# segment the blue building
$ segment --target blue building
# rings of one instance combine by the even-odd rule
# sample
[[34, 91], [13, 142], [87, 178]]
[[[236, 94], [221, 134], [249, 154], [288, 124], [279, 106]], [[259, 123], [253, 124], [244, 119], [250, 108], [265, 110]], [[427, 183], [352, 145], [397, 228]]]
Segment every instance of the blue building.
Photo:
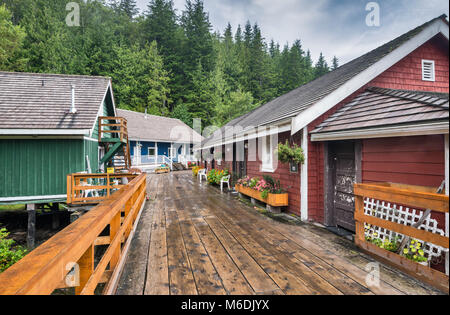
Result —
[[126, 118], [128, 122], [128, 134], [130, 141], [130, 153], [133, 166], [138, 168], [149, 169], [155, 168], [163, 164], [165, 164], [172, 168], [174, 163], [180, 163], [187, 166], [189, 162], [194, 162], [193, 150], [193, 146], [201, 141], [201, 136], [186, 124], [177, 119], [151, 115], [125, 110], [117, 110], [119, 116]]

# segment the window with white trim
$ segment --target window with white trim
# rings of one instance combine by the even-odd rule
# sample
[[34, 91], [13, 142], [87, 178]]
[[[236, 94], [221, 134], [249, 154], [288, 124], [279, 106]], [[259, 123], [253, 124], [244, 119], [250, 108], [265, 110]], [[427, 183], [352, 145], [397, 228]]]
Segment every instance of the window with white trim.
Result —
[[155, 156], [156, 154], [156, 148], [154, 147], [149, 147], [148, 150], [148, 155], [151, 156]]
[[422, 80], [425, 81], [435, 81], [435, 62], [431, 60], [422, 60]]
[[261, 139], [262, 141], [262, 171], [274, 172], [273, 165], [273, 156], [274, 152], [272, 144], [272, 137], [271, 135], [267, 135]]

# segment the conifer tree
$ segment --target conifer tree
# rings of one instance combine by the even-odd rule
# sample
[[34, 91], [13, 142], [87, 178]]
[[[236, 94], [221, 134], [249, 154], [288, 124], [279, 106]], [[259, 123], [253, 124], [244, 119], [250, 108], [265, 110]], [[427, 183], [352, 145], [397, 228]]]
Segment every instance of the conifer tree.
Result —
[[317, 78], [329, 72], [330, 70], [328, 65], [322, 53], [323, 52], [321, 52], [318, 60], [315, 66], [315, 78]]
[[332, 65], [331, 70], [336, 70], [339, 66], [339, 60], [335, 55], [332, 60]]
[[0, 41], [0, 71], [23, 71], [26, 64], [26, 60], [23, 56], [24, 53], [23, 48], [23, 41], [26, 34], [22, 27], [17, 25], [13, 25], [11, 12], [7, 9], [5, 5], [0, 5], [0, 33], [2, 37]]

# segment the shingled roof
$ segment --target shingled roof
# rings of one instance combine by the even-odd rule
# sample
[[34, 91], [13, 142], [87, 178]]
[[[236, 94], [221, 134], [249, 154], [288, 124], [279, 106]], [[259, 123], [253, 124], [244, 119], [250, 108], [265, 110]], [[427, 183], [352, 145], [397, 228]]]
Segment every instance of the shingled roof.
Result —
[[366, 90], [327, 119], [311, 132], [313, 138], [317, 138], [317, 134], [323, 136], [327, 134], [346, 131], [354, 134], [358, 131], [369, 129], [385, 128], [397, 126], [413, 125], [436, 122], [443, 122], [448, 124], [449, 114], [449, 95], [442, 93], [434, 93], [419, 91], [414, 91], [396, 90], [371, 87]]
[[117, 112], [119, 116], [127, 119], [127, 127], [130, 140], [167, 142], [186, 143], [200, 142], [202, 137], [185, 123], [178, 119], [164, 117], [131, 111], [118, 109]]
[[[333, 92], [350, 80], [379, 61], [384, 57], [421, 32], [428, 26], [439, 20], [445, 20], [446, 15], [442, 15], [429, 21], [414, 29], [379, 47], [320, 77], [308, 83], [261, 106], [251, 112], [228, 123], [225, 127], [238, 125], [244, 129], [249, 128], [267, 125], [287, 119], [295, 117]], [[203, 145], [208, 146], [219, 140], [212, 136], [205, 140]]]
[[[76, 129], [91, 130], [96, 120], [99, 110], [111, 82], [110, 78], [104, 77], [69, 75], [22, 73], [0, 72], [0, 129]], [[77, 114], [70, 114], [72, 99], [71, 85], [75, 85], [75, 106], [77, 110]]]

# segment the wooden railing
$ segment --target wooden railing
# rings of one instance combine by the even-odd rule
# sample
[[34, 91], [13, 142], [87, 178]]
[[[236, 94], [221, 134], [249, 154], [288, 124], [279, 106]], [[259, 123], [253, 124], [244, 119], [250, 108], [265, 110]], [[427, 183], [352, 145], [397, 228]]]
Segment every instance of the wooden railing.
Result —
[[[412, 213], [415, 209], [421, 213], [426, 213], [431, 210], [436, 213], [448, 214], [449, 210], [449, 196], [432, 192], [437, 190], [435, 188], [385, 183], [378, 183], [374, 184], [354, 184], [355, 204], [355, 216], [356, 228], [355, 243], [361, 248], [370, 254], [375, 256], [382, 261], [395, 266], [405, 272], [448, 293], [449, 287], [449, 276], [439, 271], [412, 261], [403, 256], [398, 253], [391, 252], [381, 248], [370, 242], [366, 241], [365, 224], [372, 225], [407, 237], [436, 245], [445, 249], [449, 249], [449, 239], [448, 235], [443, 235], [427, 230], [419, 223], [417, 227], [412, 224], [405, 224], [404, 220], [395, 220], [389, 219], [390, 215], [382, 216], [376, 216], [365, 214], [365, 203], [376, 201], [386, 207], [396, 207], [394, 211], [409, 209], [407, 213]], [[422, 220], [427, 215], [422, 215]], [[447, 254], [447, 265], [448, 263], [448, 252]]]
[[123, 187], [132, 180], [137, 177], [137, 175], [128, 173], [116, 174], [90, 174], [76, 173], [67, 175], [67, 204], [74, 205], [97, 204], [110, 197], [113, 192]]
[[[145, 200], [146, 190], [146, 174], [141, 174], [130, 183], [124, 187], [60, 232], [55, 235], [0, 275], [0, 295], [19, 295], [32, 294], [45, 295], [53, 293], [55, 289], [66, 288], [75, 288], [75, 294], [90, 295], [98, 292], [100, 282], [105, 284], [101, 293], [113, 294], [131, 237], [138, 216]], [[101, 258], [97, 257], [98, 252], [94, 249], [100, 245], [108, 245]], [[96, 263], [94, 263], [94, 252], [96, 256]], [[104, 230], [108, 232], [104, 237]]]
[[[98, 122], [99, 126], [98, 131], [98, 139], [101, 143], [105, 138], [112, 138], [116, 137], [122, 141], [128, 141], [127, 119], [121, 117], [99, 117]], [[103, 134], [109, 134], [106, 136]]]

